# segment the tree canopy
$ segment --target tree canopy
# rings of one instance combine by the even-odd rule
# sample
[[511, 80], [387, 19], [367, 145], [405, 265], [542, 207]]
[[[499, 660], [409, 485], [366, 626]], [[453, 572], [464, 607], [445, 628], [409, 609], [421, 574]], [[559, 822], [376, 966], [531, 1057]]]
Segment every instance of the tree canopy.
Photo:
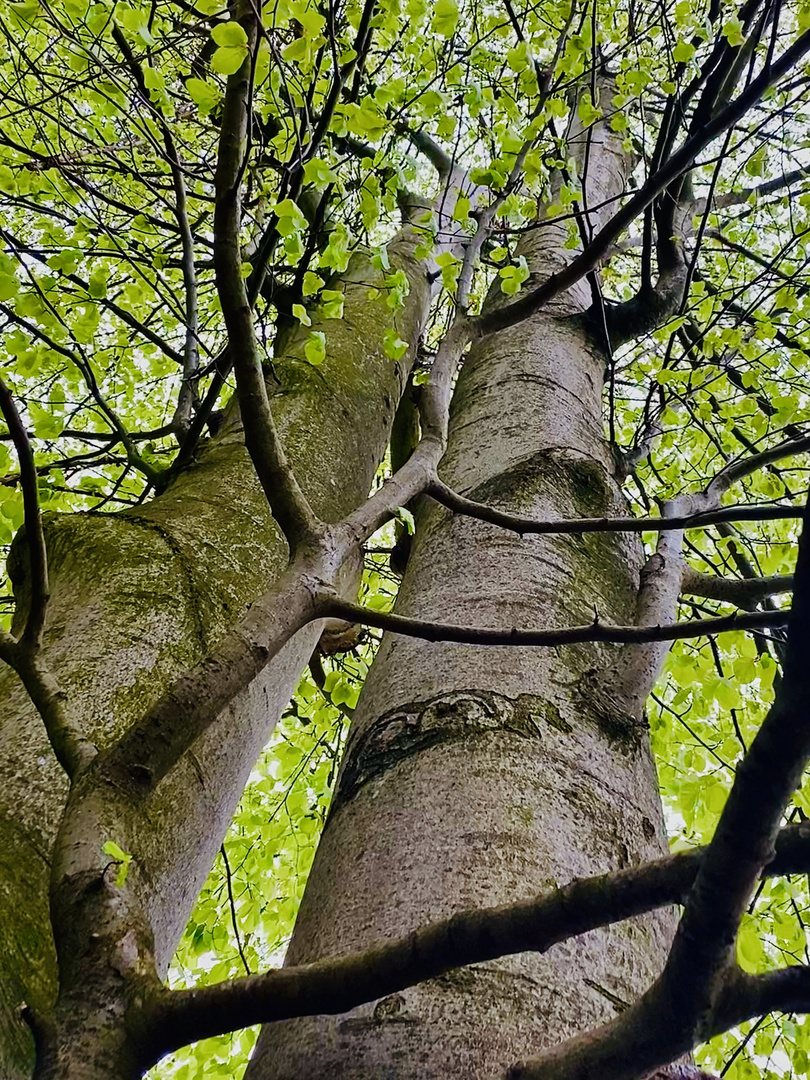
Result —
[[[404, 399], [420, 398], [422, 448], [441, 444], [442, 406], [468, 343], [527, 317], [578, 283], [590, 299], [582, 320], [607, 359], [604, 420], [633, 519], [649, 553], [684, 561], [677, 626], [656, 614], [623, 636], [595, 618], [570, 640], [673, 642], [647, 710], [671, 839], [679, 852], [709, 843], [742, 762], [781, 685], [799, 525], [807, 482], [810, 321], [810, 65], [810, 6], [804, 0], [524, 2], [520, 0], [280, 0], [264, 7], [181, 0], [8, 0], [0, 16], [0, 321], [2, 339], [0, 543], [12, 544], [10, 576], [23, 597], [10, 642], [42, 634], [48, 585], [37, 513], [110, 515], [170, 491], [222, 428], [236, 383], [248, 444], [277, 523], [288, 540], [306, 530], [308, 482], [277, 453], [260, 384], [267, 380], [271, 413], [294, 377], [316, 388], [344, 345], [347, 270], [367, 256], [355, 279], [380, 321], [379, 364], [414, 364]], [[396, 554], [414, 528], [414, 496], [424, 493], [448, 507], [527, 536], [560, 528], [481, 506], [415, 473], [413, 445], [396, 446], [396, 433], [373, 486], [385, 500], [352, 518], [366, 545], [358, 606], [342, 597], [320, 611], [351, 625], [322, 640], [251, 779], [172, 963], [171, 986], [211, 985], [280, 963], [329, 803], [349, 722], [382, 629], [499, 646], [518, 632], [395, 622]], [[790, 875], [765, 877], [740, 914], [735, 959], [749, 975], [807, 962], [808, 881], [788, 859]], [[731, 1024], [698, 1051], [703, 1068], [735, 1079], [806, 1072], [810, 1058], [810, 1020], [786, 1010]], [[158, 1067], [160, 1077], [233, 1076], [253, 1045], [253, 1031], [237, 1031], [183, 1050]], [[621, 196], [609, 208], [588, 206], [589, 131], [617, 140], [630, 166]], [[434, 296], [413, 356], [414, 285], [392, 253], [404, 223]], [[537, 229], [563, 228], [570, 261], [539, 275], [520, 247]], [[82, 761], [83, 743], [54, 723], [50, 740], [68, 772]], [[799, 785], [783, 813], [785, 824], [805, 821], [810, 795]], [[101, 838], [125, 882], [131, 855], [113, 835]], [[659, 528], [661, 516], [687, 523], [683, 554], [665, 546], [679, 522]], [[799, 629], [786, 682], [795, 698], [802, 640]], [[586, 143], [584, 158], [570, 149], [575, 128]], [[544, 627], [515, 627], [538, 644]], [[9, 635], [15, 602], [3, 596]], [[380, 486], [395, 472], [403, 491]], [[488, 288], [499, 302], [481, 311]]]

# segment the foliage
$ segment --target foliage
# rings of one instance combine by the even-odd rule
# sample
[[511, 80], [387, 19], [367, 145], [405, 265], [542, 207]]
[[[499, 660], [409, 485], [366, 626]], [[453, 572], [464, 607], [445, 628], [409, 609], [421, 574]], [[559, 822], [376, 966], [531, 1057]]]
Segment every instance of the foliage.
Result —
[[[191, 459], [203, 428], [231, 393], [212, 258], [213, 186], [225, 83], [249, 55], [245, 32], [215, 0], [130, 0], [124, 3], [25, 0], [7, 5], [0, 21], [0, 300], [4, 375], [21, 407], [35, 447], [42, 510], [110, 512], [146, 499]], [[665, 111], [700, 74], [717, 42], [750, 50], [751, 68], [807, 28], [810, 11], [804, 3], [774, 5], [779, 17], [759, 41], [734, 5], [682, 0], [654, 6], [608, 0], [586, 7], [542, 2], [522, 8], [474, 0], [315, 4], [309, 0], [277, 0], [255, 53], [242, 266], [268, 371], [291, 327], [344, 314], [338, 280], [355, 250], [373, 250], [394, 312], [407, 296], [407, 278], [388, 264], [387, 248], [405, 204], [428, 200], [434, 178], [421, 154], [425, 136], [444, 146], [488, 197], [504, 196], [471, 293], [476, 309], [489, 285], [512, 297], [533, 284], [517, 244], [545, 202], [547, 221], [564, 221], [571, 251], [581, 245], [582, 184], [567, 155], [564, 130], [574, 112], [586, 128], [603, 120], [637, 151], [636, 186], [643, 185]], [[801, 67], [704, 156], [692, 175], [688, 296], [666, 324], [635, 338], [612, 355], [607, 388], [607, 427], [619, 448], [643, 446], [654, 425], [661, 431], [626, 486], [635, 513], [704, 485], [725, 463], [805, 431], [810, 333], [807, 73]], [[221, 855], [196, 907], [174, 963], [174, 985], [209, 982], [276, 962], [289, 935], [328, 804], [346, 721], [372, 656], [368, 646], [327, 664], [326, 697], [307, 675], [249, 783]], [[672, 834], [679, 848], [707, 842], [741, 759], [769, 706], [780, 657], [780, 637], [734, 633], [674, 645], [649, 712]], [[743, 577], [791, 573], [797, 531], [790, 521], [690, 533], [688, 556], [694, 570]], [[763, 971], [786, 957], [807, 958], [807, 881], [778, 879], [764, 884], [741, 932], [738, 957], [745, 970]], [[718, 1038], [701, 1053], [706, 1066], [735, 1077], [807, 1072], [810, 1023], [787, 1015]], [[650, 269], [641, 220], [611, 251], [601, 277], [608, 305], [632, 298]], [[241, 1032], [178, 1055], [157, 1070], [160, 1076], [232, 1075], [251, 1043]], [[728, 492], [726, 504], [789, 502], [806, 487], [806, 469], [793, 460], [758, 471]], [[8, 544], [24, 520], [18, 464], [1, 443], [0, 543]], [[435, 262], [443, 293], [436, 304], [434, 338], [450, 308], [462, 265], [459, 255], [443, 251]], [[364, 580], [368, 606], [387, 609], [394, 589], [383, 556], [370, 555]], [[571, 92], [602, 63], [616, 75], [614, 95]], [[414, 220], [426, 262], [437, 243], [437, 217], [424, 209]], [[310, 331], [303, 357], [318, 368], [330, 350], [328, 328]], [[471, 184], [451, 215], [471, 235], [479, 212]], [[683, 616], [731, 610], [718, 601], [684, 600]], [[807, 785], [794, 796], [793, 820], [810, 813]], [[391, 333], [384, 351], [398, 361], [407, 344]], [[522, 152], [521, 183], [507, 179]], [[402, 507], [399, 519], [412, 531], [412, 511]], [[371, 545], [392, 546], [391, 531]]]

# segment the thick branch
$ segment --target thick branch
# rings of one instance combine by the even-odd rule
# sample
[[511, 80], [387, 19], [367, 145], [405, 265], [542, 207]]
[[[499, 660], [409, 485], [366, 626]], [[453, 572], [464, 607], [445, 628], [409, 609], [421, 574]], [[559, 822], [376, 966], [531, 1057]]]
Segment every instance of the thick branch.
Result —
[[793, 591], [793, 575], [778, 575], [745, 579], [729, 578], [698, 572], [687, 565], [684, 569], [681, 585], [681, 594], [686, 595], [697, 596], [729, 603], [745, 609], [752, 609], [768, 596]]
[[56, 757], [68, 777], [72, 780], [98, 755], [97, 747], [86, 738], [78, 726], [71, 720], [65, 705], [67, 696], [42, 662], [38, 650], [26, 648], [21, 641], [9, 650], [7, 640], [0, 654], [18, 675], [42, 720], [50, 743]]
[[685, 234], [691, 221], [692, 190], [687, 175], [665, 191], [655, 206], [656, 246], [659, 277], [653, 287], [647, 280], [635, 296], [621, 303], [612, 303], [605, 306], [604, 317], [611, 347], [616, 348], [657, 328], [681, 309], [689, 284], [689, 268], [684, 249]]
[[192, 744], [216, 719], [235, 696], [246, 688], [300, 628], [321, 615], [318, 606], [320, 582], [308, 567], [294, 563], [266, 595], [252, 605], [240, 623], [223, 638], [212, 652], [192, 669], [180, 675], [148, 713], [125, 733], [116, 745], [99, 759], [98, 768], [104, 774], [130, 790], [134, 798], [143, 798], [151, 792]]
[[217, 168], [215, 176], [214, 257], [216, 284], [228, 334], [229, 354], [233, 362], [246, 445], [273, 513], [292, 549], [312, 535], [316, 527], [316, 519], [293, 473], [280, 442], [269, 404], [252, 314], [242, 273], [242, 255], [240, 237], [242, 209], [241, 188], [247, 143], [248, 109], [252, 78], [252, 59], [258, 35], [258, 18], [252, 5], [246, 1], [239, 6], [239, 21], [247, 35], [248, 53], [239, 70], [229, 77], [224, 100]]
[[[195, 989], [165, 993], [155, 1002], [145, 1020], [145, 1043], [149, 1046], [146, 1067], [165, 1054], [192, 1041], [238, 1029], [254, 1023], [271, 1022], [304, 1015], [337, 1014], [458, 967], [524, 951], [543, 952], [567, 938], [671, 904], [683, 902], [696, 875], [705, 849], [699, 849], [638, 867], [573, 882], [554, 892], [510, 905], [463, 912], [416, 931], [405, 938], [374, 945], [366, 951]], [[767, 869], [768, 876], [806, 872], [810, 858], [810, 822], [782, 829], [774, 859]]]

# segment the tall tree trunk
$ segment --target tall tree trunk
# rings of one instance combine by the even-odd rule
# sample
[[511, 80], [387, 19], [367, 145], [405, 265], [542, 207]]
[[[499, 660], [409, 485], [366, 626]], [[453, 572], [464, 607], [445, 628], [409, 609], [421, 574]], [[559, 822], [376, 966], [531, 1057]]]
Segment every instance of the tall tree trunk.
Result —
[[[386, 635], [359, 704], [333, 803], [289, 951], [290, 964], [347, 952], [383, 938], [396, 937], [460, 909], [503, 903], [545, 891], [572, 879], [646, 861], [665, 847], [661, 810], [646, 728], [626, 686], [614, 701], [608, 675], [617, 657], [611, 647], [591, 645], [545, 650], [438, 645]], [[496, 1080], [511, 1062], [608, 1017], [642, 990], [660, 970], [671, 927], [668, 915], [657, 915], [588, 934], [539, 957], [528, 953], [453, 973], [336, 1018], [305, 1019], [265, 1028], [248, 1072], [249, 1080], [364, 1080], [460, 1077]], [[529, 321], [476, 344], [464, 364], [455, 392], [449, 449], [442, 466], [442, 479], [469, 497], [538, 518], [626, 514], [603, 429], [601, 399], [606, 359], [582, 314], [592, 305], [591, 291], [584, 281]], [[634, 620], [643, 554], [637, 537], [622, 535], [553, 536], [525, 539], [431, 506], [419, 515], [416, 540], [397, 603], [397, 611], [439, 621], [503, 627], [561, 627], [598, 617], [623, 624]], [[597, 129], [590, 140], [572, 131], [569, 146], [581, 165], [588, 160], [588, 204], [608, 207], [624, 188], [628, 163], [616, 137]], [[570, 261], [564, 226], [547, 224], [529, 232], [521, 247], [537, 282]], [[505, 303], [496, 286], [487, 303]]]
[[[67, 695], [68, 707], [90, 738], [104, 747], [144, 713], [176, 675], [197, 661], [285, 566], [288, 553], [244, 449], [237, 411], [232, 409], [223, 428], [162, 496], [145, 506], [113, 516], [92, 513], [54, 519], [46, 524], [51, 586], [45, 658]], [[270, 384], [278, 426], [291, 461], [316, 511], [326, 520], [336, 520], [365, 498], [388, 439], [392, 418], [407, 375], [408, 359], [393, 363], [382, 350], [383, 333], [389, 326], [414, 347], [427, 313], [430, 292], [423, 261], [413, 258], [419, 238], [407, 229], [389, 248], [392, 267], [405, 270], [411, 292], [396, 316], [388, 305], [383, 279], [364, 257], [356, 257], [345, 276], [344, 319], [325, 322], [328, 357], [317, 370], [302, 359], [307, 330], [290, 335]], [[0, 1077], [13, 1080], [31, 1075], [31, 1039], [18, 1014], [22, 1001], [41, 1014], [55, 996], [56, 974], [48, 913], [48, 875], [52, 848], [68, 785], [49, 747], [42, 724], [15, 675], [4, 670], [0, 696]], [[318, 638], [318, 626], [303, 630], [185, 758], [155, 793], [140, 851], [151, 886], [146, 908], [159, 968], [164, 970], [224, 835], [248, 775]], [[25, 608], [25, 575], [12, 567], [16, 590]]]

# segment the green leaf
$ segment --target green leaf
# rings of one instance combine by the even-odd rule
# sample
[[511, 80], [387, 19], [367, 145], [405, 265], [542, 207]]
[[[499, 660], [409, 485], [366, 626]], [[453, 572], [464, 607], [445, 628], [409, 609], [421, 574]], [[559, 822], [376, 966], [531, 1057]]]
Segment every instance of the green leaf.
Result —
[[517, 264], [511, 264], [499, 270], [499, 276], [501, 280], [501, 290], [506, 295], [515, 295], [520, 289], [522, 284], [529, 276], [529, 268], [526, 260], [524, 256], [520, 256]]
[[405, 507], [397, 507], [394, 512], [394, 518], [403, 524], [408, 534], [413, 535], [415, 532], [415, 521], [412, 512]]
[[219, 46], [229, 48], [242, 48], [246, 53], [248, 40], [245, 30], [239, 23], [232, 21], [218, 23], [213, 27], [211, 35], [215, 43]]
[[443, 286], [451, 292], [454, 292], [462, 264], [461, 259], [450, 252], [444, 252], [436, 258], [436, 263], [441, 272]]
[[742, 23], [740, 19], [735, 17], [727, 21], [723, 27], [723, 34], [731, 46], [738, 46], [743, 44], [745, 40]]
[[764, 950], [756, 922], [752, 916], [745, 914], [742, 919], [736, 942], [737, 960], [744, 971], [752, 974], [763, 970], [767, 965], [767, 955]]
[[105, 298], [107, 294], [107, 274], [100, 272], [94, 272], [90, 277], [88, 284], [88, 292], [91, 297], [97, 299]]
[[678, 63], [685, 63], [692, 59], [695, 53], [695, 46], [685, 41], [679, 41], [673, 50], [672, 55], [674, 60]]
[[285, 199], [273, 206], [273, 211], [278, 219], [278, 231], [280, 235], [286, 237], [292, 234], [306, 229], [307, 221], [297, 204], [292, 199]]
[[247, 47], [222, 47], [215, 51], [211, 59], [211, 67], [216, 73], [228, 76], [235, 74], [241, 67], [248, 55]]
[[393, 273], [387, 274], [385, 278], [385, 284], [387, 291], [387, 296], [386, 300], [387, 306], [393, 310], [397, 310], [401, 308], [410, 290], [410, 282], [407, 276], [403, 270], [398, 270]]
[[344, 305], [344, 293], [339, 290], [334, 290], [324, 289], [320, 295], [321, 304], [320, 308], [323, 319], [340, 319], [343, 317]]
[[307, 327], [311, 326], [311, 320], [305, 307], [300, 304], [292, 304], [292, 314], [301, 324]]
[[297, 63], [306, 59], [309, 54], [310, 46], [306, 38], [301, 37], [296, 39], [290, 44], [283, 49], [281, 55], [288, 62], [293, 63]]
[[306, 271], [303, 278], [302, 287], [302, 292], [304, 296], [314, 295], [323, 287], [324, 283], [323, 279], [318, 275], [310, 271]]
[[315, 157], [307, 161], [304, 167], [304, 177], [305, 183], [319, 186], [323, 186], [337, 181], [337, 175], [328, 165], [323, 159]]
[[455, 32], [459, 17], [459, 10], [456, 0], [437, 0], [434, 6], [432, 26], [433, 30], [445, 37], [451, 37]]
[[326, 354], [326, 344], [325, 333], [321, 331], [312, 331], [304, 348], [304, 352], [307, 362], [314, 366], [319, 366], [325, 360]]
[[468, 197], [461, 195], [457, 198], [453, 213], [453, 220], [463, 223], [469, 220], [471, 203]]
[[383, 346], [385, 354], [390, 358], [394, 360], [399, 360], [404, 356], [408, 348], [408, 343], [400, 338], [396, 331], [389, 329], [385, 334], [383, 340]]
[[133, 860], [133, 856], [129, 853], [125, 851], [114, 841], [108, 840], [102, 846], [101, 850], [119, 864], [115, 881], [116, 887], [121, 888], [127, 880], [130, 864]]
[[199, 112], [201, 116], [207, 116], [221, 102], [221, 93], [216, 87], [202, 79], [190, 78], [186, 80], [185, 85], [190, 97], [198, 107]]
[[0, 191], [9, 194], [16, 194], [16, 182], [14, 173], [10, 167], [3, 165], [0, 168]]

